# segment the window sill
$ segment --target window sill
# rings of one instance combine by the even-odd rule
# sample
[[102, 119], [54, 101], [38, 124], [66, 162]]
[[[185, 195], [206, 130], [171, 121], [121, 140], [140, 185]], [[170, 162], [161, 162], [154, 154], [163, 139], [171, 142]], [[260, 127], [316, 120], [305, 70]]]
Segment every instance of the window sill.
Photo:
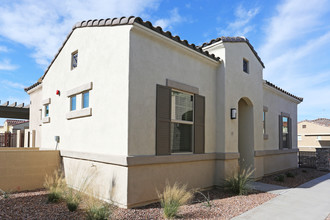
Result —
[[43, 124], [48, 123], [50, 123], [50, 117], [49, 116], [47, 117], [42, 118], [42, 122]]
[[70, 112], [66, 114], [66, 119], [68, 120], [77, 118], [86, 117], [92, 116], [92, 108], [84, 108], [86, 109], [77, 110]]
[[263, 137], [264, 140], [268, 140], [269, 137], [268, 134], [264, 134]]

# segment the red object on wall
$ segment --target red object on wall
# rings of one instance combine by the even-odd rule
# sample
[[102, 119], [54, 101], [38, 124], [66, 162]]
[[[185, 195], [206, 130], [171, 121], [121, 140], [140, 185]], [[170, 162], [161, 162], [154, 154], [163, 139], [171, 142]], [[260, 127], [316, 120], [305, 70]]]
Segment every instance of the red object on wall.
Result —
[[58, 90], [56, 90], [56, 95], [60, 95], [60, 91]]

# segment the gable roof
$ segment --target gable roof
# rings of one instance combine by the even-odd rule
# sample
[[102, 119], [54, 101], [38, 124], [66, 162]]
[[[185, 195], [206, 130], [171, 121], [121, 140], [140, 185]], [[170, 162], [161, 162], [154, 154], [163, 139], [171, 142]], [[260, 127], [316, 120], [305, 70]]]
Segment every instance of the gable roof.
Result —
[[247, 38], [243, 37], [225, 37], [223, 36], [215, 39], [213, 39], [209, 42], [204, 43], [199, 47], [203, 48], [211, 45], [217, 42], [229, 42], [233, 43], [242, 42], [248, 43], [247, 44], [250, 48], [260, 63], [263, 67], [264, 69], [265, 67], [265, 66], [258, 54]]
[[149, 29], [170, 39], [178, 43], [191, 49], [196, 51], [201, 54], [216, 61], [220, 61], [220, 58], [215, 56], [214, 54], [210, 54], [208, 51], [204, 51], [201, 47], [199, 47], [194, 44], [189, 44], [187, 40], [181, 40], [179, 36], [173, 36], [171, 32], [169, 31], [164, 32], [162, 28], [158, 26], [154, 27], [151, 22], [147, 21], [143, 21], [142, 18], [138, 17], [130, 16], [131, 17], [111, 18], [103, 19], [99, 19], [83, 21], [76, 23], [73, 27], [71, 31], [67, 36], [65, 40], [53, 59], [43, 75], [43, 76], [38, 79], [38, 82], [24, 89], [26, 92], [40, 84], [46, 75], [48, 71], [70, 37], [75, 29], [79, 28], [90, 27], [114, 26], [125, 25], [133, 25], [134, 23], [139, 24]]
[[303, 98], [296, 96], [288, 92], [277, 86], [272, 83], [268, 82], [270, 81], [264, 80], [264, 82], [265, 84], [274, 88], [281, 92], [286, 94], [300, 101], [301, 103], [303, 100]]
[[324, 118], [317, 118], [319, 119], [309, 120], [305, 120], [298, 123], [309, 122], [313, 123], [323, 126], [330, 127], [330, 119]]

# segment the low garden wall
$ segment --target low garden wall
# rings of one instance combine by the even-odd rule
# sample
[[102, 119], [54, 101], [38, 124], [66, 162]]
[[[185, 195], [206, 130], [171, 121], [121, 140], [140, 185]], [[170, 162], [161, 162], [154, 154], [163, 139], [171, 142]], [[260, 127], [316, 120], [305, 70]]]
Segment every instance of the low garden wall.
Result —
[[316, 151], [316, 168], [319, 170], [323, 170], [330, 171], [330, 148], [317, 148]]
[[33, 190], [43, 188], [43, 184], [45, 179], [46, 174], [50, 174], [60, 167], [60, 156], [59, 151], [41, 151], [37, 148], [0, 148], [0, 189], [6, 192], [22, 191], [29, 190]]

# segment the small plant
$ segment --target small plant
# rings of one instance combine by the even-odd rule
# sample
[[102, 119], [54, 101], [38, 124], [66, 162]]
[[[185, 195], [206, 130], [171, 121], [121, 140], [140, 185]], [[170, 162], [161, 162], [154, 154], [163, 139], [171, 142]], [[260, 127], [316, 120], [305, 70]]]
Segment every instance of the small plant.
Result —
[[285, 176], [282, 174], [276, 176], [275, 175], [274, 180], [280, 182], [284, 182]]
[[303, 169], [302, 171], [303, 173], [307, 173], [307, 170]]
[[64, 177], [64, 176], [61, 171], [55, 170], [57, 171], [54, 171], [53, 175], [46, 175], [44, 186], [48, 191], [49, 192], [48, 197], [48, 202], [55, 203], [60, 201], [63, 197], [63, 192], [64, 192], [66, 187], [66, 183]]
[[160, 200], [161, 205], [164, 210], [164, 217], [167, 218], [174, 218], [177, 214], [178, 210], [181, 206], [186, 204], [191, 200], [193, 196], [192, 192], [187, 190], [187, 185], [180, 185], [176, 183], [172, 186], [167, 183], [163, 192], [162, 194], [158, 193], [158, 196]]
[[212, 206], [211, 199], [210, 201], [209, 191], [207, 195], [207, 196], [201, 192], [199, 191], [196, 192], [198, 193], [204, 197], [205, 201], [203, 204], [205, 206], [209, 208], [213, 207]]
[[286, 177], [293, 178], [296, 176], [291, 172], [287, 172], [286, 175]]
[[241, 195], [246, 194], [249, 190], [249, 185], [252, 181], [251, 177], [254, 171], [254, 170], [249, 167], [250, 168], [244, 168], [242, 169], [239, 167], [238, 171], [232, 176], [225, 180], [224, 184], [224, 188], [229, 190], [236, 194]]
[[91, 196], [87, 204], [86, 213], [86, 219], [89, 220], [107, 220], [112, 213], [112, 209], [111, 209], [110, 205], [95, 198]]
[[3, 198], [6, 199], [10, 198], [11, 192], [5, 191], [4, 191], [0, 189], [0, 193], [1, 193]]
[[67, 188], [66, 192], [64, 197], [67, 205], [68, 209], [73, 212], [73, 211], [77, 210], [78, 207], [81, 201], [81, 192], [79, 191], [77, 191], [71, 188]]

